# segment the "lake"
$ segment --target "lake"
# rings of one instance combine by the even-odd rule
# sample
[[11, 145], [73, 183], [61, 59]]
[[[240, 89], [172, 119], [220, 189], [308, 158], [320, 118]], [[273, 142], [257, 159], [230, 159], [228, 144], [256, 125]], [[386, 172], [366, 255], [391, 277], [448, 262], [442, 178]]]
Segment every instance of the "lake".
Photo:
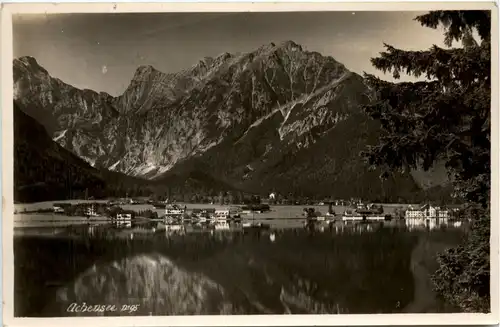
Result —
[[[39, 317], [89, 315], [180, 315], [203, 314], [329, 314], [456, 312], [433, 293], [430, 276], [436, 269], [435, 254], [458, 243], [464, 234], [463, 228], [414, 228], [396, 223], [319, 225], [314, 228], [292, 227], [245, 231], [235, 225], [226, 230], [215, 230], [197, 226], [183, 226], [179, 231], [166, 231], [153, 222], [127, 228], [120, 228], [104, 224], [16, 228], [14, 240], [15, 268], [15, 317]], [[74, 312], [83, 308], [91, 308], [101, 312]]]

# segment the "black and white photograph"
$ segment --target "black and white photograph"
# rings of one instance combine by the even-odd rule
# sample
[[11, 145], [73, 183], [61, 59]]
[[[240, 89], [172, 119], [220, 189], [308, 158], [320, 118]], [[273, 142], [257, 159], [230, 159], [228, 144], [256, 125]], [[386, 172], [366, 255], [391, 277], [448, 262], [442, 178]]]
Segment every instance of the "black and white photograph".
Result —
[[[3, 102], [3, 192], [12, 192], [3, 198], [3, 227], [9, 222], [10, 248], [12, 278], [8, 287], [13, 318], [196, 316], [295, 316], [328, 317], [381, 314], [481, 314], [497, 321], [498, 253], [498, 230], [492, 230], [492, 216], [498, 218], [497, 160], [498, 142], [498, 111], [498, 9], [494, 4], [438, 3], [433, 6], [388, 5], [374, 3], [355, 9], [259, 11], [177, 11], [167, 9], [135, 12], [115, 10], [60, 12], [11, 10], [12, 55], [1, 59], [9, 69], [2, 94], [9, 94], [8, 108]], [[4, 130], [11, 125], [11, 139]]]

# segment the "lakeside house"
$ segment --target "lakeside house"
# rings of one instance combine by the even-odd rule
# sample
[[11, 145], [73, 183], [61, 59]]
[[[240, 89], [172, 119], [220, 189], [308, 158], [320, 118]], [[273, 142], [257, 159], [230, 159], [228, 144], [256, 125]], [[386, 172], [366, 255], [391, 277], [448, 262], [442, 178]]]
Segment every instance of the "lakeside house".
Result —
[[423, 211], [419, 208], [415, 208], [411, 206], [409, 206], [407, 210], [405, 212], [405, 218], [423, 218]]
[[213, 217], [215, 217], [215, 211], [217, 211], [213, 208], [204, 209], [200, 208], [196, 208], [191, 211], [191, 219], [193, 219], [200, 223], [204, 223], [205, 222], [209, 219]]
[[173, 204], [175, 205], [167, 206], [165, 209], [165, 215], [183, 215], [186, 211], [186, 207], [182, 208], [177, 205]]
[[229, 208], [230, 213], [230, 217], [235, 218], [241, 218], [242, 208], [238, 206], [233, 206]]
[[448, 218], [450, 214], [449, 210], [443, 207], [433, 206], [429, 204], [425, 204], [425, 205], [418, 207], [409, 206], [405, 213], [405, 218], [410, 219], [416, 219], [416, 218], [420, 219], [443, 218]]
[[71, 203], [54, 203], [53, 206], [53, 212], [56, 213], [61, 213], [61, 214], [65, 213], [65, 209], [69, 207], [71, 207]]
[[346, 211], [342, 217], [342, 221], [346, 222], [365, 221], [365, 220], [370, 221], [381, 221], [390, 220], [390, 216], [388, 215], [376, 215], [372, 214], [368, 215], [363, 215], [359, 213], [354, 213], [347, 211]]
[[342, 221], [346, 222], [353, 221], [363, 221], [367, 220], [372, 221], [379, 221], [390, 220], [392, 219], [391, 215], [384, 214], [383, 206], [377, 206], [373, 204], [367, 205], [362, 203], [358, 203], [351, 206], [354, 208], [345, 210], [345, 211], [342, 217]]
[[197, 208], [193, 208], [195, 209], [192, 209], [191, 213], [191, 217], [194, 218], [200, 218], [202, 215], [202, 209]]
[[219, 209], [214, 210], [212, 215], [210, 217], [217, 221], [225, 221], [232, 218], [237, 219], [241, 218], [242, 209], [239, 207], [234, 206], [234, 207]]
[[271, 210], [269, 205], [267, 204], [255, 204], [251, 205], [246, 205], [241, 208], [243, 214], [244, 213], [248, 214], [255, 213], [261, 213], [266, 212]]
[[304, 208], [303, 210], [303, 214], [306, 218], [307, 221], [312, 221], [310, 220], [319, 221], [325, 221], [326, 219], [325, 214], [324, 216], [321, 212], [317, 211], [313, 208]]
[[216, 209], [214, 208], [205, 208], [198, 209], [196, 208], [192, 210], [192, 216], [195, 217], [199, 218], [203, 217], [208, 218], [214, 216], [215, 214]]
[[131, 220], [132, 218], [132, 214], [130, 213], [119, 213], [116, 215], [116, 219], [119, 220]]
[[132, 227], [132, 219], [133, 217], [131, 213], [117, 213], [115, 217], [114, 221], [117, 226], [124, 227]]
[[91, 217], [96, 217], [100, 215], [97, 212], [95, 204], [91, 204], [91, 205], [86, 206], [84, 213], [86, 216]]
[[219, 210], [215, 210], [215, 214], [214, 217], [216, 221], [226, 221], [230, 216], [230, 210], [228, 209], [217, 209]]

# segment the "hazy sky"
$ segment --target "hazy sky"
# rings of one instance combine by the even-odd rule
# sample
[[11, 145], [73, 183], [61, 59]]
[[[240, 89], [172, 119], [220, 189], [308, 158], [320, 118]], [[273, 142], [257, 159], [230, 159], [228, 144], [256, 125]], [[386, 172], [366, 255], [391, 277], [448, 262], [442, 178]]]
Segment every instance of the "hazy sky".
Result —
[[163, 72], [175, 72], [191, 66], [205, 56], [216, 56], [221, 53], [247, 52], [269, 43], [293, 40], [307, 50], [319, 52], [324, 55], [331, 56], [346, 65], [348, 69], [358, 73], [365, 71], [383, 76], [371, 66], [369, 59], [382, 51], [384, 42], [400, 48], [420, 50], [428, 48], [434, 44], [442, 45], [443, 37], [442, 31], [422, 27], [413, 18], [422, 13], [414, 12], [297, 12], [293, 13], [240, 13], [116, 14], [26, 15], [13, 17], [14, 57], [31, 55], [54, 76], [76, 87], [104, 91], [116, 96], [122, 93], [128, 85], [137, 67], [141, 65], [151, 65]]

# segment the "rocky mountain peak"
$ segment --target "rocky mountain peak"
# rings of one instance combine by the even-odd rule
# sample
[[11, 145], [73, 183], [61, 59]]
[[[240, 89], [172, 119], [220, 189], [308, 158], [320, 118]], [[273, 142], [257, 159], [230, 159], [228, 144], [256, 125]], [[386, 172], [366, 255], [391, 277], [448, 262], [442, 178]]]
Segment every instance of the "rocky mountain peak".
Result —
[[216, 57], [216, 61], [217, 59], [218, 61], [230, 59], [232, 56], [231, 54], [227, 52], [224, 52], [220, 54]]
[[212, 70], [215, 66], [215, 68], [219, 67], [225, 63], [229, 60], [235, 57], [231, 54], [227, 52], [225, 52], [220, 54], [216, 57], [214, 59], [211, 63]]
[[281, 48], [282, 48], [293, 51], [303, 51], [303, 49], [301, 45], [299, 45], [293, 41], [289, 40], [287, 40], [282, 42], [276, 47]]
[[100, 93], [99, 91], [99, 96], [103, 98], [107, 98], [112, 97], [109, 93], [101, 91]]
[[277, 51], [296, 51], [301, 52], [303, 51], [303, 47], [295, 42], [291, 40], [285, 40], [287, 41], [282, 41], [277, 43], [273, 42], [271, 42], [260, 47], [256, 50], [256, 53], [263, 54], [271, 54], [276, 52]]
[[23, 64], [24, 66], [36, 68], [45, 70], [40, 66], [35, 58], [31, 56], [25, 56], [21, 57], [17, 58], [19, 59], [14, 59], [14, 64], [18, 63], [19, 64]]
[[136, 70], [132, 79], [132, 83], [134, 81], [139, 81], [144, 79], [150, 77], [150, 75], [157, 73], [162, 73], [156, 69], [151, 65], [140, 65]]
[[271, 42], [272, 43], [265, 44], [261, 46], [254, 51], [255, 54], [260, 54], [268, 52], [273, 49], [275, 48], [275, 43]]
[[39, 65], [39, 64], [35, 58], [30, 56], [25, 56], [13, 60], [14, 74], [14, 79], [19, 78], [19, 74], [25, 75], [29, 74], [33, 74], [39, 76], [47, 75], [49, 74], [46, 69]]
[[214, 58], [206, 56], [201, 60], [194, 66], [195, 69], [198, 68], [208, 69], [213, 63], [214, 62]]
[[[40, 98], [32, 108], [42, 107], [52, 110], [58, 108], [49, 122], [59, 142], [82, 157], [123, 172], [141, 175], [154, 169], [170, 169], [175, 163], [192, 155], [202, 153], [222, 142], [229, 135], [240, 138], [248, 134], [248, 130], [263, 120], [273, 117], [281, 121], [275, 128], [279, 141], [293, 144], [299, 139], [302, 147], [314, 141], [319, 131], [326, 131], [355, 110], [359, 101], [342, 88], [350, 88], [362, 98], [363, 86], [346, 76], [347, 69], [331, 58], [302, 50], [301, 46], [291, 40], [264, 45], [252, 52], [240, 54], [221, 53], [215, 57], [204, 57], [192, 67], [175, 73], [164, 73], [149, 65], [143, 65], [137, 68], [129, 85], [123, 94], [116, 98], [89, 90], [77, 90], [48, 75], [46, 80], [33, 80], [25, 73], [17, 80], [23, 82], [24, 95], [20, 101], [27, 101], [30, 94], [37, 94]], [[88, 134], [89, 126], [108, 128], [97, 136]], [[66, 128], [78, 129], [79, 124], [86, 127], [79, 132], [65, 133]], [[37, 62], [26, 58], [27, 63]], [[348, 83], [357, 85], [347, 87]]]

